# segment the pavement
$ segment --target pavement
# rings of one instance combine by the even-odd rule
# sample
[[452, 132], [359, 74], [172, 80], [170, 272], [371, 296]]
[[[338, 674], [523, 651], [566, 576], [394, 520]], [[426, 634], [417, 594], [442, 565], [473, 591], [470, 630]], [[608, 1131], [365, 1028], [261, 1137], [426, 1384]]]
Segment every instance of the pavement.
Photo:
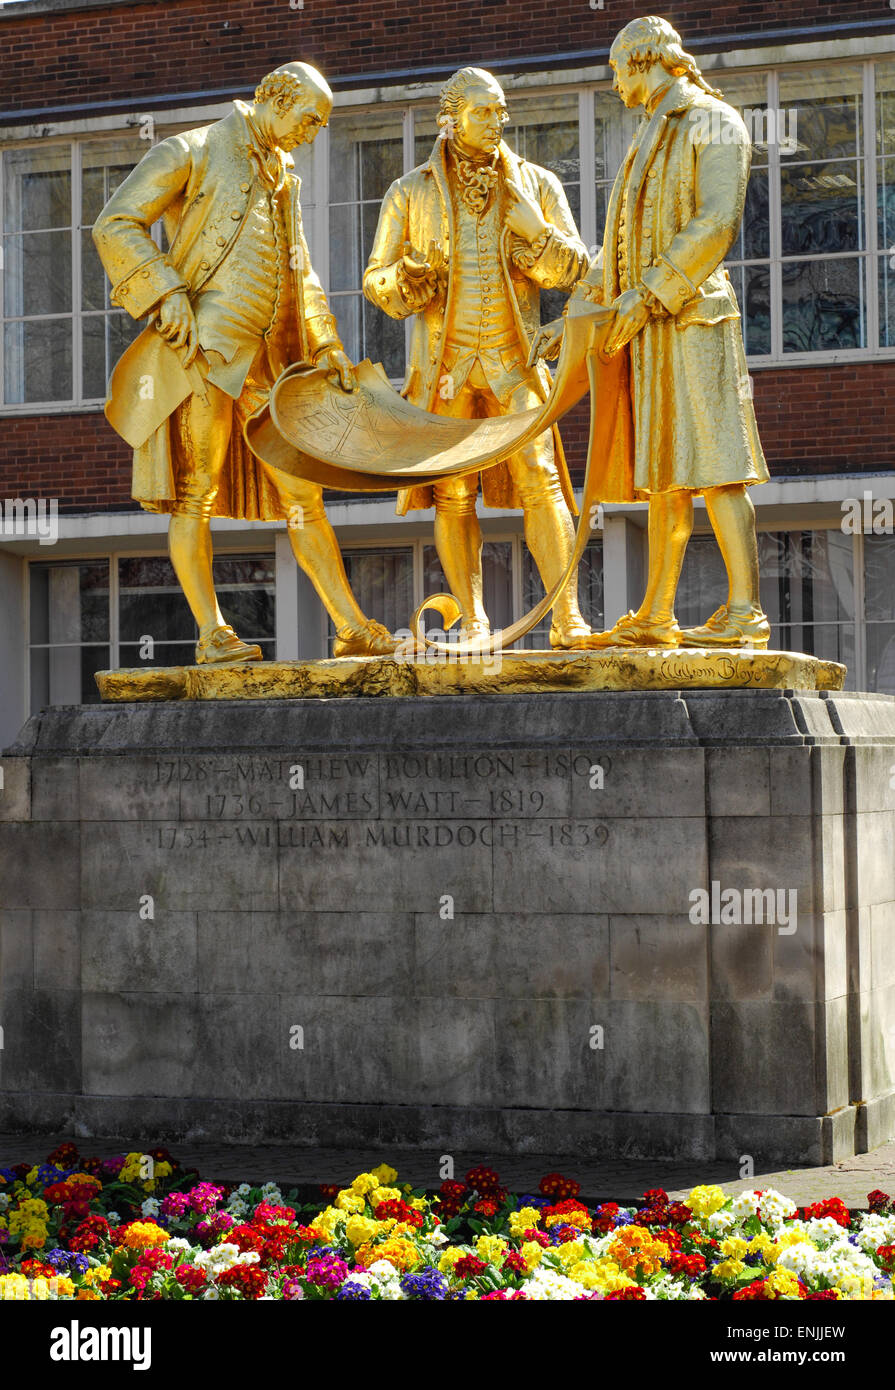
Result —
[[[852, 1208], [866, 1206], [867, 1193], [876, 1188], [895, 1193], [895, 1142], [829, 1166], [766, 1171], [741, 1177], [736, 1165], [727, 1162], [666, 1162], [616, 1159], [611, 1161], [540, 1155], [496, 1155], [473, 1152], [453, 1154], [454, 1176], [461, 1178], [475, 1165], [485, 1163], [497, 1170], [504, 1185], [517, 1194], [536, 1192], [541, 1176], [556, 1171], [581, 1183], [582, 1197], [591, 1202], [613, 1200], [625, 1204], [636, 1201], [647, 1188], [662, 1187], [674, 1198], [683, 1198], [697, 1184], [718, 1183], [728, 1194], [753, 1188], [774, 1188], [802, 1206], [836, 1195]], [[436, 1189], [442, 1180], [442, 1155], [420, 1150], [308, 1149], [285, 1145], [243, 1145], [208, 1142], [169, 1143], [172, 1154], [185, 1167], [196, 1168], [203, 1179], [258, 1184], [272, 1179], [284, 1190], [314, 1188], [321, 1183], [348, 1184], [355, 1175], [385, 1161], [398, 1170], [399, 1180], [420, 1188]], [[102, 1157], [156, 1146], [123, 1138], [83, 1139], [68, 1133], [46, 1135], [0, 1134], [0, 1168], [21, 1162], [40, 1162], [62, 1141], [74, 1142], [82, 1154]]]

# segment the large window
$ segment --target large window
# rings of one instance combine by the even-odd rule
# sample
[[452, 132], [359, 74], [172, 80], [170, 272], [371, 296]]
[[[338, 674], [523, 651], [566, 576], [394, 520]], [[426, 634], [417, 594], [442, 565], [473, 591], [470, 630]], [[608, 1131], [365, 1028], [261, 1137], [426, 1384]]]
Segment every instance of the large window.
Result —
[[865, 534], [863, 538], [867, 665], [867, 689], [876, 690], [895, 695], [895, 537]]
[[[51, 704], [94, 703], [100, 699], [93, 676], [98, 670], [146, 666], [193, 665], [198, 631], [167, 557], [121, 557], [85, 561], [35, 562], [30, 565], [30, 659], [31, 713]], [[214, 558], [214, 579], [225, 622], [232, 624], [243, 639], [260, 644], [265, 660], [275, 656], [275, 593], [273, 557], [220, 555]]]

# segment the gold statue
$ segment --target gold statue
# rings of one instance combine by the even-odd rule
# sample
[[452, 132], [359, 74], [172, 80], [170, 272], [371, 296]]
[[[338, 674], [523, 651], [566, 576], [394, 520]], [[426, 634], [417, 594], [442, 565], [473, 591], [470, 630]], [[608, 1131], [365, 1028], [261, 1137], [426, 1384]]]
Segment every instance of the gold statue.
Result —
[[[588, 261], [560, 182], [552, 173], [518, 158], [500, 138], [508, 116], [503, 90], [491, 74], [471, 66], [455, 73], [442, 88], [438, 118], [441, 130], [429, 161], [393, 183], [385, 197], [364, 282], [364, 295], [396, 320], [415, 316], [403, 395], [412, 403], [438, 415], [465, 418], [493, 417], [536, 408], [550, 394], [550, 375], [543, 363], [531, 368], [526, 362], [530, 342], [538, 330], [540, 288], [572, 289], [585, 271]], [[554, 428], [481, 474], [485, 506], [523, 508], [526, 540], [548, 592], [562, 575], [572, 552], [574, 501], [558, 431]], [[478, 472], [400, 491], [398, 512], [435, 505], [435, 543], [448, 584], [459, 605], [464, 636], [471, 639], [490, 632], [482, 597], [481, 534], [476, 513]], [[574, 584], [569, 584], [556, 599], [549, 641], [558, 648], [578, 645], [590, 632], [580, 613]]]
[[[289, 150], [312, 141], [331, 115], [332, 93], [320, 73], [305, 63], [288, 63], [262, 79], [251, 104], [236, 100], [233, 111], [217, 123], [170, 137], [151, 148], [110, 199], [93, 228], [94, 241], [113, 286], [111, 301], [151, 323], [116, 365], [106, 415], [134, 448], [133, 495], [147, 510], [170, 512], [170, 558], [199, 629], [196, 663], [259, 660], [262, 649], [242, 641], [223, 620], [213, 585], [210, 516], [288, 521], [292, 548], [336, 626], [335, 656], [393, 653], [398, 644], [381, 624], [365, 619], [350, 588], [335, 536], [324, 511], [321, 487], [260, 463], [243, 441], [243, 423], [264, 403], [277, 376], [293, 362], [327, 366], [346, 392], [354, 389], [354, 374], [308, 254], [301, 221], [299, 183]], [[149, 229], [162, 218], [170, 250], [163, 252], [152, 239]]]
[[[627, 107], [643, 106], [647, 114], [618, 173], [608, 206], [604, 246], [573, 295], [612, 307], [616, 316], [605, 345], [612, 354], [630, 347], [630, 405], [633, 416], [633, 478], [638, 497], [649, 498], [649, 568], [646, 594], [639, 609], [622, 617], [609, 632], [591, 635], [581, 646], [767, 647], [771, 626], [761, 608], [754, 510], [746, 487], [769, 479], [754, 417], [735, 292], [722, 262], [736, 238], [742, 217], [751, 157], [750, 138], [739, 116], [703, 78], [693, 58], [683, 50], [679, 35], [666, 20], [652, 16], [631, 21], [616, 37], [609, 53], [616, 89]], [[702, 493], [725, 564], [729, 583], [728, 601], [699, 628], [680, 630], [674, 615], [675, 596], [693, 521], [693, 496]], [[564, 328], [560, 321], [541, 330], [530, 354], [555, 355]]]

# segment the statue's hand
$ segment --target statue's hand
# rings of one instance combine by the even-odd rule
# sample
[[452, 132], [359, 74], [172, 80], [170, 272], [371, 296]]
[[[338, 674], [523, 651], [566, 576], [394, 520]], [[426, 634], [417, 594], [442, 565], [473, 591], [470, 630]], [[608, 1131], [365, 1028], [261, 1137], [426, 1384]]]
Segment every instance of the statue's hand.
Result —
[[559, 356], [565, 324], [564, 318], [559, 318], [541, 327], [535, 335], [531, 345], [527, 361], [528, 367], [532, 367], [540, 356], [548, 360], [554, 360]]
[[626, 291], [617, 297], [609, 307], [615, 311], [615, 317], [607, 337], [604, 350], [611, 357], [634, 337], [647, 323], [651, 314], [637, 288]]
[[401, 267], [403, 272], [402, 281], [400, 286], [402, 295], [414, 312], [424, 309], [437, 293], [439, 284], [439, 272], [443, 273], [446, 263], [441, 243], [431, 240], [425, 257], [417, 255], [408, 241], [404, 243]]
[[338, 380], [341, 389], [347, 392], [351, 392], [355, 390], [357, 383], [354, 367], [345, 353], [341, 348], [332, 347], [326, 350], [317, 358], [315, 365], [327, 369], [327, 376], [330, 381]]
[[157, 325], [160, 333], [173, 348], [179, 349], [186, 345], [185, 366], [189, 366], [195, 357], [198, 350], [198, 330], [195, 316], [187, 294], [182, 291], [174, 291], [163, 300], [158, 316]]
[[515, 200], [507, 212], [505, 218], [505, 225], [531, 245], [547, 230], [548, 225], [538, 204], [519, 186], [508, 178], [505, 185]]

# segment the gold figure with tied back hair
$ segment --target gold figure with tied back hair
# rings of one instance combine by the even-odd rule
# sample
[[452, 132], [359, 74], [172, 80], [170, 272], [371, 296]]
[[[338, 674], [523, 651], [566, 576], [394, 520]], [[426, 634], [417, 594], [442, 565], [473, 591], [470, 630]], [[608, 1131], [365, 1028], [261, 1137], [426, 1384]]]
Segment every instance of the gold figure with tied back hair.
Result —
[[[293, 362], [325, 367], [347, 393], [356, 381], [306, 247], [291, 149], [312, 141], [329, 119], [333, 95], [319, 71], [304, 63], [288, 63], [262, 79], [251, 104], [236, 100], [231, 114], [211, 125], [173, 136], [154, 145], [112, 196], [93, 227], [94, 241], [112, 284], [111, 301], [149, 324], [116, 365], [106, 415], [134, 450], [133, 495], [147, 510], [170, 512], [170, 558], [198, 627], [197, 664], [258, 660], [262, 649], [241, 640], [220, 614], [212, 577], [211, 516], [269, 520], [286, 519], [296, 560], [310, 577], [337, 630], [334, 655], [382, 655], [394, 652], [398, 642], [378, 623], [366, 620], [352, 593], [318, 485], [261, 463], [244, 442], [243, 423], [264, 404], [278, 375]], [[169, 249], [163, 252], [151, 237], [151, 227], [162, 218]]]
[[[585, 647], [767, 647], [771, 627], [761, 608], [755, 518], [747, 486], [769, 480], [755, 420], [736, 295], [722, 261], [737, 237], [742, 217], [751, 158], [750, 138], [740, 116], [707, 83], [673, 27], [663, 18], [650, 16], [632, 21], [616, 37], [609, 52], [615, 89], [628, 108], [642, 106], [647, 114], [619, 170], [609, 201], [603, 247], [572, 296], [611, 307], [615, 317], [606, 342], [606, 352], [629, 354], [629, 407], [633, 421], [633, 481], [637, 496], [649, 501], [649, 569], [646, 593], [638, 611], [623, 616], [610, 631], [585, 638]], [[700, 627], [681, 631], [674, 614], [675, 595], [693, 522], [693, 497], [701, 493], [727, 570], [728, 601]], [[543, 328], [531, 353], [553, 356], [565, 327], [561, 321]]]
[[[494, 417], [529, 410], [547, 400], [552, 382], [545, 365], [527, 366], [529, 346], [540, 325], [540, 289], [572, 290], [589, 264], [562, 187], [556, 175], [517, 156], [500, 137], [508, 116], [504, 93], [492, 74], [471, 66], [455, 73], [442, 87], [438, 117], [440, 135], [427, 162], [394, 182], [386, 194], [363, 284], [365, 296], [394, 319], [414, 318], [403, 396], [434, 415], [468, 419]], [[459, 606], [464, 637], [483, 638], [490, 632], [482, 591], [482, 537], [475, 509], [480, 475], [485, 506], [523, 508], [526, 541], [548, 592], [565, 572], [573, 547], [575, 505], [558, 431], [555, 427], [487, 469], [400, 491], [398, 511], [435, 506], [435, 544], [450, 589]], [[554, 647], [572, 647], [589, 634], [572, 582], [556, 598], [549, 640]]]

